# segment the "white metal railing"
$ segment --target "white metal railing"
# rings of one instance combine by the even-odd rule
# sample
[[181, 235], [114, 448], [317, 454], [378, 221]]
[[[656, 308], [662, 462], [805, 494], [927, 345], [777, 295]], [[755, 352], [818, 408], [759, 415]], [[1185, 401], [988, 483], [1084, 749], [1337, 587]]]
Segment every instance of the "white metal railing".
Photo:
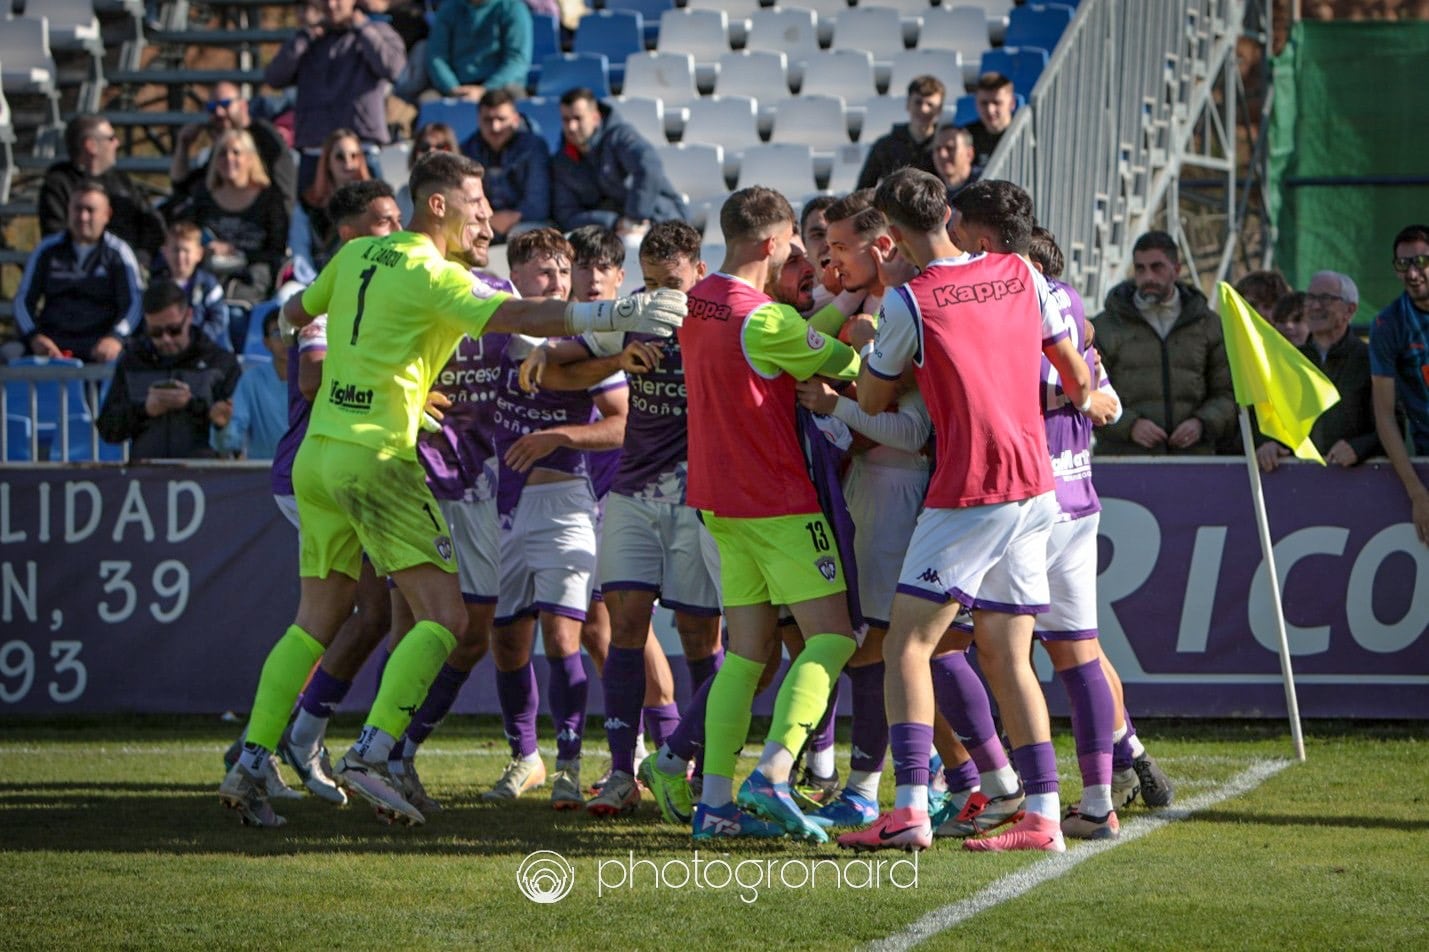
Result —
[[99, 461], [120, 462], [127, 460], [128, 443], [119, 446], [101, 441], [96, 426], [104, 392], [113, 374], [113, 364], [66, 365], [36, 363], [0, 366], [0, 413], [5, 423], [0, 429], [0, 462], [52, 461], [57, 462]]
[[1066, 258], [1065, 279], [1081, 290], [1093, 312], [1129, 262], [1131, 245], [1166, 202], [1171, 232], [1178, 232], [1174, 181], [1202, 111], [1216, 106], [1210, 91], [1231, 63], [1247, 0], [1083, 0], [1037, 83], [983, 172], [984, 177], [1013, 180], [1031, 192], [1040, 222], [1056, 235]]

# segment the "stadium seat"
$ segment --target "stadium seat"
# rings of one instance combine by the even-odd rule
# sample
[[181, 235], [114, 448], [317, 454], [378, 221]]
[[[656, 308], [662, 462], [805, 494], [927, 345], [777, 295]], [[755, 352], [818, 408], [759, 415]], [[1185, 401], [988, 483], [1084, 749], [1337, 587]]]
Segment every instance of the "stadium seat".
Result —
[[728, 53], [721, 57], [714, 92], [719, 96], [746, 96], [756, 100], [761, 128], [765, 130], [771, 125], [774, 104], [790, 96], [787, 74], [787, 59], [783, 52], [746, 50]]
[[888, 7], [868, 6], [849, 9], [839, 16], [834, 28], [832, 42], [832, 49], [862, 49], [872, 53], [878, 78], [883, 79], [887, 76], [892, 59], [905, 49], [902, 21], [897, 10]]
[[1062, 34], [1071, 22], [1074, 12], [1070, 6], [1051, 4], [1045, 6], [1037, 5], [1018, 6], [1010, 12], [1008, 25], [1004, 40], [1005, 45], [1016, 47], [1036, 47], [1051, 51], [1055, 48]]
[[817, 33], [820, 44], [827, 47], [833, 36], [834, 26], [839, 16], [850, 8], [849, 0], [787, 0], [789, 2], [775, 5], [812, 9], [817, 17]]
[[639, 13], [627, 10], [600, 10], [587, 13], [581, 20], [575, 33], [572, 50], [577, 54], [602, 54], [607, 58], [610, 81], [615, 88], [622, 88], [626, 60], [632, 54], [645, 52], [643, 20]]
[[986, 20], [986, 27], [990, 41], [994, 43], [1002, 43], [1009, 20], [1009, 12], [1016, 4], [1017, 0], [955, 0], [956, 6], [970, 6], [981, 10]]
[[839, 147], [835, 152], [826, 191], [841, 195], [853, 191], [856, 187], [858, 178], [866, 159], [870, 147], [868, 143], [854, 143]]
[[963, 86], [971, 86], [975, 83], [982, 53], [990, 47], [988, 23], [985, 11], [979, 7], [957, 6], [930, 8], [924, 15], [918, 45], [919, 49], [950, 50], [961, 54], [963, 65]]
[[96, 16], [92, 0], [43, 0], [42, 3], [32, 3], [26, 7], [26, 15], [34, 17], [42, 14], [48, 20], [51, 49], [69, 50], [73, 49], [102, 50], [99, 20]]
[[845, 102], [841, 97], [817, 95], [803, 95], [782, 100], [775, 107], [771, 142], [805, 144], [817, 152], [831, 153], [837, 148], [850, 142], [845, 113]]
[[761, 0], [688, 0], [685, 4], [687, 9], [702, 11], [719, 11], [728, 17], [728, 37], [732, 44], [739, 45], [746, 42], [750, 17], [761, 8]]
[[958, 97], [954, 105], [954, 110], [950, 121], [956, 126], [965, 127], [971, 123], [977, 121], [979, 117], [976, 106], [976, 99], [974, 95], [969, 94]]
[[407, 183], [409, 175], [408, 163], [411, 153], [412, 145], [410, 141], [400, 141], [379, 148], [378, 162], [380, 177], [395, 190], [399, 190]]
[[906, 95], [876, 97], [867, 101], [864, 107], [862, 121], [858, 138], [861, 143], [870, 144], [890, 132], [894, 124], [908, 122], [907, 99]]
[[[66, 461], [92, 458], [89, 441], [93, 426], [93, 415], [86, 399], [84, 382], [72, 380], [65, 383], [12, 381], [5, 384], [6, 412], [10, 459], [30, 459], [28, 440], [32, 432], [36, 435], [40, 460]], [[13, 367], [82, 367], [84, 362], [73, 358], [46, 358], [27, 356], [10, 362]], [[63, 454], [62, 429], [68, 429], [69, 453]], [[19, 456], [15, 442], [17, 435], [26, 441]], [[33, 416], [31, 412], [31, 386], [34, 393]], [[66, 428], [61, 426], [62, 412], [67, 419]]]
[[624, 96], [656, 98], [663, 102], [667, 116], [672, 109], [679, 111], [677, 130], [683, 123], [685, 108], [700, 97], [695, 82], [695, 59], [690, 53], [657, 52], [643, 52], [630, 55], [626, 62]]
[[463, 143], [478, 131], [479, 124], [477, 104], [469, 101], [452, 98], [447, 98], [421, 103], [414, 128], [419, 128], [432, 122], [443, 122], [451, 127], [459, 144]]
[[717, 65], [721, 56], [730, 51], [729, 18], [722, 10], [704, 10], [679, 9], [668, 11], [661, 16], [657, 51], [684, 53], [694, 56], [697, 86], [702, 90], [712, 90], [716, 82]]
[[840, 96], [849, 104], [859, 104], [878, 94], [875, 82], [873, 54], [865, 50], [843, 49], [819, 51], [806, 62], [800, 94]]
[[554, 152], [560, 145], [563, 137], [558, 99], [537, 96], [518, 100], [517, 109], [526, 119], [531, 130], [544, 138], [550, 151]]
[[674, 0], [605, 0], [603, 9], [617, 11], [631, 11], [639, 13], [642, 18], [645, 44], [647, 48], [654, 48], [659, 34], [662, 15], [675, 7]]
[[1013, 81], [1014, 91], [1025, 96], [1030, 94], [1048, 61], [1048, 50], [1032, 47], [1013, 48], [1004, 47], [984, 52], [981, 62], [981, 72], [995, 71], [1009, 77]]
[[796, 85], [801, 81], [804, 62], [819, 51], [816, 27], [816, 15], [811, 9], [775, 8], [757, 10], [750, 18], [750, 28], [746, 43], [746, 50], [782, 52], [786, 57], [790, 79]]
[[569, 53], [547, 57], [542, 64], [542, 70], [537, 89], [537, 95], [556, 99], [569, 90], [582, 87], [591, 89], [599, 100], [611, 96], [609, 63], [605, 54], [579, 53]]
[[652, 98], [620, 96], [610, 100], [609, 104], [622, 120], [630, 125], [653, 145], [659, 146], [667, 142], [665, 105], [661, 100]]
[[725, 177], [733, 180], [737, 172], [738, 156], [741, 151], [761, 143], [758, 127], [757, 103], [753, 98], [745, 96], [712, 96], [691, 104], [681, 141], [688, 144], [701, 143], [719, 145], [725, 149]]
[[956, 97], [963, 89], [964, 78], [960, 53], [955, 51], [920, 48], [904, 51], [894, 59], [888, 87], [888, 94], [906, 97], [908, 84], [915, 78], [922, 75], [931, 75], [942, 81], [947, 91], [945, 99]]
[[717, 219], [717, 210], [729, 194], [724, 175], [724, 151], [721, 146], [703, 143], [683, 143], [676, 145], [664, 145], [657, 148], [666, 174], [675, 188], [685, 195], [692, 223], [701, 228], [712, 215]]
[[57, 79], [57, 69], [51, 52], [48, 22], [45, 18], [22, 18], [4, 20], [4, 29], [0, 29], [0, 68], [4, 69], [0, 77], [4, 90], [13, 93], [54, 93]]
[[761, 185], [780, 191], [792, 202], [802, 203], [808, 196], [817, 193], [812, 150], [806, 145], [791, 143], [774, 143], [770, 142], [746, 149], [741, 157], [738, 184], [740, 188], [756, 185]]
[[554, 15], [542, 14], [532, 12], [533, 35], [532, 64], [528, 71], [527, 88], [534, 89], [538, 86], [542, 63], [546, 57], [561, 54], [559, 21]]

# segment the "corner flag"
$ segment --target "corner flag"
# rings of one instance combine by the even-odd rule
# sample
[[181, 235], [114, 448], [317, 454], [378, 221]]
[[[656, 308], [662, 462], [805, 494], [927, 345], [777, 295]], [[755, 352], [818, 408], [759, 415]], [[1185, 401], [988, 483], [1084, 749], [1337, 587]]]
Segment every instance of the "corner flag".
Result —
[[1308, 438], [1316, 418], [1341, 399], [1334, 384], [1289, 341], [1267, 322], [1227, 282], [1218, 282], [1219, 309], [1236, 401], [1240, 405], [1254, 407], [1259, 428], [1263, 434], [1291, 448], [1296, 457], [1324, 464], [1324, 460]]

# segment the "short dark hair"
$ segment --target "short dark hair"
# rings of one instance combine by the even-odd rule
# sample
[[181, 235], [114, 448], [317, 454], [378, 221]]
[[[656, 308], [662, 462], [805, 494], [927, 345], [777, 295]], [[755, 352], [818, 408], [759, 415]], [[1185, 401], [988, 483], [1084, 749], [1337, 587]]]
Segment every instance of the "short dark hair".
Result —
[[1168, 232], [1157, 230], [1151, 230], [1138, 237], [1133, 246], [1133, 254], [1148, 251], [1162, 251], [1173, 263], [1179, 263], [1179, 250], [1174, 238]]
[[687, 222], [676, 220], [655, 223], [644, 236], [639, 247], [639, 256], [642, 261], [660, 262], [673, 261], [683, 258], [691, 262], [698, 262], [701, 257], [702, 236], [700, 232]]
[[262, 327], [265, 339], [271, 337], [279, 324], [281, 313], [281, 306], [268, 309], [263, 318]]
[[73, 186], [66, 202], [66, 207], [77, 196], [84, 194], [97, 193], [105, 196], [112, 206], [112, 200], [103, 184], [97, 179], [82, 179]]
[[947, 209], [947, 188], [941, 180], [930, 173], [911, 168], [903, 168], [885, 177], [877, 186], [874, 197], [874, 206], [886, 216], [891, 224], [925, 234], [942, 228]]
[[409, 187], [414, 206], [419, 206], [435, 191], [441, 191], [459, 189], [465, 179], [474, 177], [479, 179], [484, 176], [484, 167], [479, 163], [461, 154], [433, 150], [426, 154], [415, 163], [409, 176]]
[[935, 94], [941, 99], [946, 99], [946, 85], [934, 75], [924, 74], [914, 77], [907, 86], [907, 95], [910, 99], [915, 94], [926, 98]]
[[1005, 252], [1022, 254], [1026, 252], [1035, 221], [1032, 199], [1025, 190], [1010, 181], [984, 179], [973, 183], [960, 190], [951, 200], [952, 206], [958, 210], [963, 221], [973, 225], [994, 229]]
[[580, 100], [586, 100], [590, 102], [594, 105], [598, 105], [598, 100], [593, 90], [587, 87], [576, 87], [565, 92], [560, 98], [559, 105], [564, 106], [569, 106]]
[[513, 266], [524, 264], [538, 257], [559, 257], [571, 262], [575, 256], [570, 243], [557, 229], [547, 227], [524, 232], [508, 240], [507, 251], [508, 265]]
[[1257, 270], [1246, 273], [1233, 287], [1243, 298], [1277, 302], [1292, 291], [1287, 281], [1278, 271], [1268, 270]]
[[794, 223], [795, 217], [792, 207], [785, 196], [778, 191], [762, 186], [752, 186], [735, 191], [725, 202], [720, 211], [721, 230], [727, 243], [748, 239], [769, 227], [783, 222]]
[[855, 191], [837, 200], [826, 209], [825, 217], [829, 224], [839, 221], [849, 220], [856, 233], [865, 240], [887, 232], [888, 222], [884, 214], [873, 206], [874, 189], [869, 188]]
[[1414, 224], [1405, 227], [1396, 234], [1390, 253], [1393, 255], [1401, 243], [1419, 241], [1429, 243], [1429, 225]]
[[351, 182], [340, 187], [334, 194], [328, 205], [328, 214], [334, 226], [345, 224], [365, 213], [373, 201], [382, 198], [396, 198], [391, 185], [380, 179], [371, 180]]
[[188, 308], [188, 296], [180, 285], [170, 280], [159, 280], [151, 283], [141, 297], [141, 310], [144, 315], [155, 314], [175, 305], [181, 305], [186, 312]]
[[975, 88], [978, 91], [994, 92], [1006, 88], [1012, 89], [1013, 85], [1011, 78], [999, 72], [993, 71], [986, 71], [979, 76]]
[[507, 87], [498, 87], [485, 90], [478, 103], [479, 109], [492, 109], [508, 104], [515, 104], [516, 100], [512, 92]]
[[1033, 227], [1026, 251], [1027, 256], [1040, 267], [1044, 276], [1048, 278], [1059, 278], [1064, 272], [1065, 263], [1063, 254], [1057, 243], [1054, 235], [1045, 227], [1038, 225]]
[[573, 265], [589, 267], [606, 267], [623, 266], [625, 258], [624, 242], [614, 231], [598, 225], [587, 225], [575, 229], [568, 233], [567, 237], [573, 252]]
[[1307, 293], [1300, 291], [1291, 291], [1277, 300], [1269, 320], [1274, 324], [1283, 323], [1301, 314], [1304, 310], [1307, 297]]
[[798, 224], [801, 237], [806, 229], [809, 217], [815, 213], [825, 211], [837, 200], [838, 196], [827, 194], [816, 196], [804, 204], [801, 210]]
[[95, 133], [98, 128], [109, 121], [105, 116], [94, 113], [80, 113], [73, 117], [66, 126], [64, 134], [64, 142], [69, 157], [72, 161], [77, 160], [82, 151], [83, 142]]

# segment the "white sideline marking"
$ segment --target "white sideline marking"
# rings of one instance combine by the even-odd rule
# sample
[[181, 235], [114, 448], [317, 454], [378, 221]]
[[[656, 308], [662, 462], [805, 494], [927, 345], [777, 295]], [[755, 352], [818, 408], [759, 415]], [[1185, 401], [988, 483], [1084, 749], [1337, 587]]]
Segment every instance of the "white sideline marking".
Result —
[[910, 949], [932, 936], [952, 928], [982, 912], [1019, 897], [1040, 885], [1061, 877], [1086, 860], [1146, 835], [1234, 797], [1246, 794], [1291, 764], [1290, 760], [1259, 761], [1217, 788], [1189, 798], [1177, 806], [1163, 809], [1152, 815], [1136, 819], [1122, 826], [1119, 840], [1080, 842], [1068, 852], [1055, 854], [993, 882], [978, 893], [929, 913], [898, 933], [869, 945], [868, 949], [878, 952], [892, 952]]

